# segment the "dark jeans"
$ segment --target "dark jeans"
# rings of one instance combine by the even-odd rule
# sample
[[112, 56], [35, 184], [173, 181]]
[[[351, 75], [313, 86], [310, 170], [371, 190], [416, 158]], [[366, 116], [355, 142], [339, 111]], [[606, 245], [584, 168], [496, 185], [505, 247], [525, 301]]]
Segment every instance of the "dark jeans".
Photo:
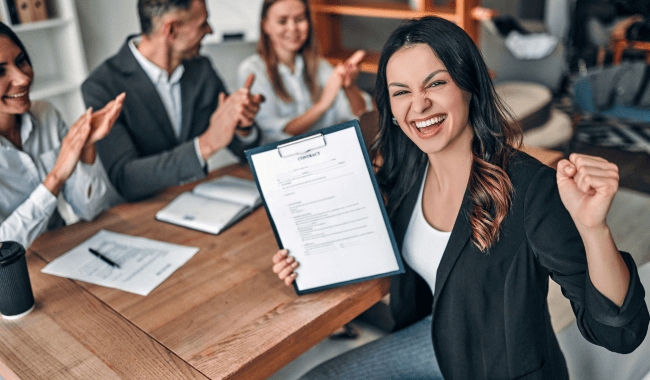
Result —
[[301, 380], [333, 379], [349, 379], [396, 380], [400, 379], [417, 380], [444, 380], [438, 367], [431, 340], [431, 315], [414, 324], [404, 329], [381, 338], [352, 350], [321, 364], [302, 377]]

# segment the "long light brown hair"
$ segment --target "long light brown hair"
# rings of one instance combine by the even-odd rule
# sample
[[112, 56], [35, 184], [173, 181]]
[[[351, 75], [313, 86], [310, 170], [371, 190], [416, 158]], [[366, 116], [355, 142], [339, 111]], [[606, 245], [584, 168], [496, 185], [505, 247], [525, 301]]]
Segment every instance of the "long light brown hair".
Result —
[[[287, 91], [285, 87], [278, 71], [278, 59], [269, 37], [266, 33], [263, 25], [266, 20], [268, 11], [271, 6], [281, 0], [265, 0], [262, 6], [260, 28], [260, 36], [257, 46], [257, 52], [261, 58], [265, 61], [267, 73], [276, 94], [280, 99], [287, 103], [293, 102], [293, 98]], [[305, 16], [309, 25], [308, 37], [305, 43], [298, 53], [302, 55], [304, 63], [304, 72], [303, 77], [311, 96], [313, 103], [317, 100], [320, 94], [321, 88], [318, 81], [318, 69], [320, 64], [321, 54], [319, 45], [314, 31], [312, 18], [310, 8], [307, 0], [299, 0], [305, 5]]]

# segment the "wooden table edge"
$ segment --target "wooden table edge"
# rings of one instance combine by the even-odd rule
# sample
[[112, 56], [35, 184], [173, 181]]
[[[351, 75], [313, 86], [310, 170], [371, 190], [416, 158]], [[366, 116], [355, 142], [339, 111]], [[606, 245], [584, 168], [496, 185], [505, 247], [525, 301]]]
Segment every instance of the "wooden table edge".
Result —
[[[207, 377], [173, 352], [96, 297], [73, 280], [42, 273], [41, 269], [48, 263], [34, 252], [28, 249], [27, 254], [29, 272], [36, 302], [36, 307], [30, 314], [16, 321], [0, 320], [3, 330], [27, 332], [39, 329], [37, 316], [46, 316], [84, 347], [121, 379], [177, 379], [181, 378], [208, 379]], [[145, 363], [128, 364], [132, 358], [133, 351], [137, 351], [140, 355], [152, 355], [158, 362], [145, 370], [152, 375], [143, 378], [141, 374], [132, 374], [132, 367], [143, 367]], [[32, 377], [20, 377], [19, 373], [27, 372], [3, 361], [0, 365], [0, 375], [9, 379], [23, 379]], [[44, 360], [38, 370], [48, 372], [42, 365], [52, 364], [51, 374], [48, 378], [65, 378], [76, 379], [85, 377], [63, 376], [56, 364]], [[88, 314], [78, 313], [80, 306], [92, 312]], [[138, 340], [116, 340], [127, 336], [134, 337]], [[43, 337], [43, 347], [48, 346], [47, 337]], [[123, 355], [123, 360], [117, 360], [113, 355]], [[39, 362], [34, 358], [27, 358], [26, 362]], [[57, 350], [52, 356], [61, 355]], [[115, 344], [119, 345], [120, 349], [116, 351]], [[75, 347], [64, 347], [71, 350]], [[93, 322], [106, 322], [101, 324]], [[71, 302], [75, 307], [70, 307]]]

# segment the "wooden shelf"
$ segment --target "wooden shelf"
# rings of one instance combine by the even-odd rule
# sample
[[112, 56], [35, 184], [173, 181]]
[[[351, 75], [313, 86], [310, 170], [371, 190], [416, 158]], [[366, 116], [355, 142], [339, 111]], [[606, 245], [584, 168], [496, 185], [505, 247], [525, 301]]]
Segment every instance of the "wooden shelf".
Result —
[[66, 25], [74, 20], [63, 18], [57, 18], [55, 19], [51, 19], [29, 23], [24, 24], [20, 24], [12, 26], [12, 28], [16, 33], [32, 31], [43, 30], [53, 28], [61, 27]]
[[[346, 48], [342, 42], [346, 37], [341, 35], [340, 22], [340, 16], [392, 19], [410, 19], [428, 16], [436, 16], [454, 22], [466, 31], [474, 41], [478, 43], [478, 22], [471, 17], [471, 10], [480, 4], [480, 0], [461, 0], [449, 1], [445, 4], [435, 6], [433, 0], [416, 0], [416, 9], [411, 8], [408, 3], [404, 1], [400, 2], [387, 0], [311, 0], [311, 8], [314, 20], [314, 27], [324, 56], [333, 65], [341, 63], [354, 52]], [[361, 71], [372, 73], [376, 73], [380, 54], [379, 52], [369, 51], [361, 64]]]
[[437, 16], [452, 21], [456, 21], [457, 19], [453, 2], [449, 3], [453, 6], [444, 6], [422, 10], [414, 10], [405, 3], [366, 1], [356, 0], [358, 1], [330, 2], [319, 4], [314, 3], [312, 7], [314, 13], [319, 13], [380, 18], [388, 18], [401, 19], [416, 18], [428, 16]]

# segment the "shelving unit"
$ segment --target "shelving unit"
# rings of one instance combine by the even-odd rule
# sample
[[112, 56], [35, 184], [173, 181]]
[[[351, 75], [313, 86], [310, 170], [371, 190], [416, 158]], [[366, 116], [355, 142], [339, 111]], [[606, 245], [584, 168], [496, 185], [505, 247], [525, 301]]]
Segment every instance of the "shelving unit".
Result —
[[[388, 0], [312, 0], [311, 5], [314, 21], [314, 25], [323, 54], [333, 65], [341, 63], [354, 52], [343, 47], [340, 26], [340, 16], [349, 16], [379, 18], [402, 19], [418, 18], [426, 16], [438, 16], [453, 22], [460, 26], [471, 36], [474, 41], [478, 43], [478, 22], [471, 17], [471, 10], [480, 4], [480, 0], [461, 0], [449, 1], [439, 5], [434, 4], [434, 0], [414, 0], [410, 1]], [[379, 52], [369, 51], [361, 65], [361, 71], [376, 73], [379, 59]]]
[[46, 100], [53, 104], [59, 111], [67, 123], [73, 122], [82, 114], [85, 109], [80, 89], [82, 83], [88, 75], [85, 56], [79, 30], [74, 0], [46, 0], [49, 18], [46, 20], [22, 24], [12, 24], [10, 15], [7, 0], [0, 0], [0, 14], [3, 22], [11, 27], [23, 43], [31, 59], [35, 75], [30, 94], [31, 100]]

